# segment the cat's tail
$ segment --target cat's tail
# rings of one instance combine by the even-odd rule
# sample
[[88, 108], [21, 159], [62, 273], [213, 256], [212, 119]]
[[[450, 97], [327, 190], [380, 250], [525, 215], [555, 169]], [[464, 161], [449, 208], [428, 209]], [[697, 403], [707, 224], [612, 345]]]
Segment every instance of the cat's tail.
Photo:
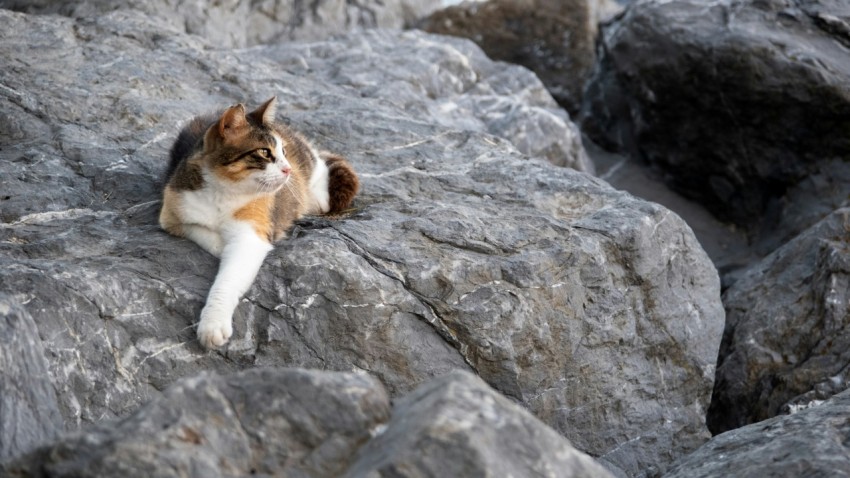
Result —
[[329, 213], [338, 213], [348, 209], [359, 190], [359, 180], [351, 164], [344, 157], [324, 151], [320, 153], [321, 160], [324, 160], [328, 168]]

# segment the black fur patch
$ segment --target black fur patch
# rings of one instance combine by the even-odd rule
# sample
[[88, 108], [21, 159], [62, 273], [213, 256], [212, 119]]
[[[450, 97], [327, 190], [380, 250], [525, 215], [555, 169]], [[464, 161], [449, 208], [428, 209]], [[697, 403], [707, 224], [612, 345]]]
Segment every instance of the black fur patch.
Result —
[[[168, 184], [180, 170], [189, 170], [181, 173], [188, 176], [178, 182], [185, 185], [196, 184], [199, 189], [204, 182], [197, 167], [191, 168], [187, 168], [186, 161], [195, 153], [202, 149], [204, 135], [208, 128], [218, 120], [213, 116], [204, 116], [195, 118], [181, 130], [171, 149], [169, 162], [165, 174], [163, 183]], [[196, 175], [199, 182], [192, 178]], [[195, 188], [178, 188], [179, 189], [197, 189]]]
[[204, 181], [200, 166], [184, 161], [177, 166], [177, 168], [172, 175], [168, 184], [175, 189], [180, 190], [197, 190], [203, 187]]

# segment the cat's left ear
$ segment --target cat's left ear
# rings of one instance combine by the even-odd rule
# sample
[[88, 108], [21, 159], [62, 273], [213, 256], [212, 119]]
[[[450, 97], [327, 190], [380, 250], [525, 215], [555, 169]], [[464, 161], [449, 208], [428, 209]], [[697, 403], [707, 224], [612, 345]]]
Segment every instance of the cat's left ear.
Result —
[[267, 125], [273, 123], [275, 118], [277, 104], [277, 100], [276, 96], [273, 96], [257, 109], [249, 114], [250, 117], [258, 123]]

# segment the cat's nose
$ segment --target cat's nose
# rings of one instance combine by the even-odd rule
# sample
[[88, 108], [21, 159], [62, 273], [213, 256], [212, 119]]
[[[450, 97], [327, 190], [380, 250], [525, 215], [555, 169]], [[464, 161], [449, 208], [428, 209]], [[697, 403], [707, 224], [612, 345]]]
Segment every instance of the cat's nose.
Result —
[[281, 168], [281, 171], [285, 177], [290, 175], [292, 170], [291, 167], [287, 166], [285, 166]]

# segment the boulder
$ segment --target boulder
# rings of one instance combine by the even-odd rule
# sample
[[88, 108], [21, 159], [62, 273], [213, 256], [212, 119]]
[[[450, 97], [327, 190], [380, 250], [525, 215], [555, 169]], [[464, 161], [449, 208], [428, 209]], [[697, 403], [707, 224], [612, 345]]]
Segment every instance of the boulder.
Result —
[[0, 0], [0, 7], [29, 13], [60, 14], [82, 18], [124, 9], [135, 9], [163, 20], [174, 28], [203, 37], [214, 47], [237, 48], [260, 44], [323, 39], [345, 31], [372, 28], [386, 28], [399, 29], [427, 15], [441, 6], [440, 0], [322, 0], [307, 2], [295, 0], [232, 0], [225, 2], [210, 2], [203, 0], [175, 1], [163, 0], [87, 0], [83, 2], [76, 0]]
[[27, 476], [72, 477], [148, 477], [283, 476], [327, 477], [340, 475], [349, 465], [353, 454], [389, 419], [390, 407], [386, 391], [375, 379], [363, 374], [261, 368], [224, 376], [206, 372], [180, 381], [130, 416], [118, 422], [105, 422], [85, 431], [72, 434], [11, 464], [11, 471]]
[[[0, 72], [0, 220], [0, 289], [14, 294], [37, 323], [66, 427], [75, 429], [125, 417], [180, 378], [206, 371], [225, 373], [266, 365], [366, 371], [384, 384], [392, 398], [404, 395], [418, 384], [455, 369], [472, 371], [570, 440], [577, 449], [599, 458], [618, 473], [635, 476], [657, 471], [709, 438], [704, 422], [724, 318], [716, 270], [682, 219], [664, 208], [632, 197], [589, 175], [519, 151], [512, 141], [489, 133], [491, 119], [467, 103], [509, 101], [517, 107], [502, 109], [532, 130], [553, 115], [533, 103], [546, 92], [526, 69], [491, 63], [471, 42], [414, 32], [368, 31], [310, 44], [282, 44], [223, 51], [139, 12], [121, 11], [84, 19], [38, 16], [0, 11], [0, 49], [7, 65]], [[240, 101], [254, 105], [274, 94], [280, 98], [279, 115], [327, 149], [346, 154], [362, 177], [362, 191], [351, 213], [341, 218], [307, 217], [271, 255], [235, 315], [235, 335], [226, 349], [209, 353], [198, 346], [193, 329], [218, 264], [194, 243], [167, 235], [156, 226], [161, 176], [175, 132], [192, 116]]]
[[3, 463], [55, 438], [63, 429], [55, 392], [50, 379], [41, 340], [32, 317], [22, 305], [6, 294], [0, 294], [0, 472], [3, 468]]
[[663, 477], [668, 478], [711, 478], [721, 476], [790, 478], [822, 476], [850, 476], [850, 449], [847, 438], [850, 433], [850, 391], [845, 391], [824, 402], [790, 415], [779, 416], [718, 435], [693, 453], [677, 461]]
[[9, 472], [24, 476], [77, 477], [128, 477], [294, 476], [317, 477], [350, 476], [501, 476], [508, 471], [524, 477], [535, 473], [563, 477], [602, 478], [612, 476], [600, 465], [574, 448], [560, 435], [468, 373], [457, 372], [422, 385], [397, 405], [390, 416], [389, 396], [379, 382], [365, 374], [268, 368], [260, 368], [223, 376], [207, 373], [181, 380], [127, 418], [117, 422], [100, 424], [83, 432], [71, 434], [10, 464]]
[[546, 476], [604, 478], [612, 476], [608, 471], [585, 454], [577, 451], [562, 437], [523, 409], [493, 390], [478, 378], [467, 372], [457, 371], [426, 383], [398, 401], [394, 407], [392, 418], [384, 430], [361, 449], [354, 463], [346, 472], [346, 477], [381, 476], [442, 476], [446, 477], [475, 476]]
[[850, 130], [850, 5], [842, 1], [752, 0], [730, 2], [694, 0], [636, 1], [619, 19], [606, 26], [601, 33], [599, 62], [587, 89], [581, 117], [583, 130], [603, 146], [641, 158], [664, 173], [672, 188], [708, 207], [717, 217], [742, 227], [758, 240], [765, 238], [764, 254], [798, 234], [847, 201], [850, 190], [850, 136], [836, 132]]
[[584, 84], [595, 61], [594, 45], [599, 20], [620, 9], [613, 1], [599, 0], [490, 0], [482, 3], [467, 2], [436, 11], [418, 23], [418, 27], [430, 32], [467, 38], [477, 43], [491, 58], [525, 66], [538, 75], [556, 100], [573, 115], [580, 109]]
[[769, 418], [818, 400], [823, 400], [848, 387], [850, 364], [850, 328], [846, 322], [850, 312], [850, 248], [850, 209], [844, 208], [835, 212], [748, 270], [723, 295], [727, 316], [712, 402], [708, 415], [708, 425], [715, 434]]

